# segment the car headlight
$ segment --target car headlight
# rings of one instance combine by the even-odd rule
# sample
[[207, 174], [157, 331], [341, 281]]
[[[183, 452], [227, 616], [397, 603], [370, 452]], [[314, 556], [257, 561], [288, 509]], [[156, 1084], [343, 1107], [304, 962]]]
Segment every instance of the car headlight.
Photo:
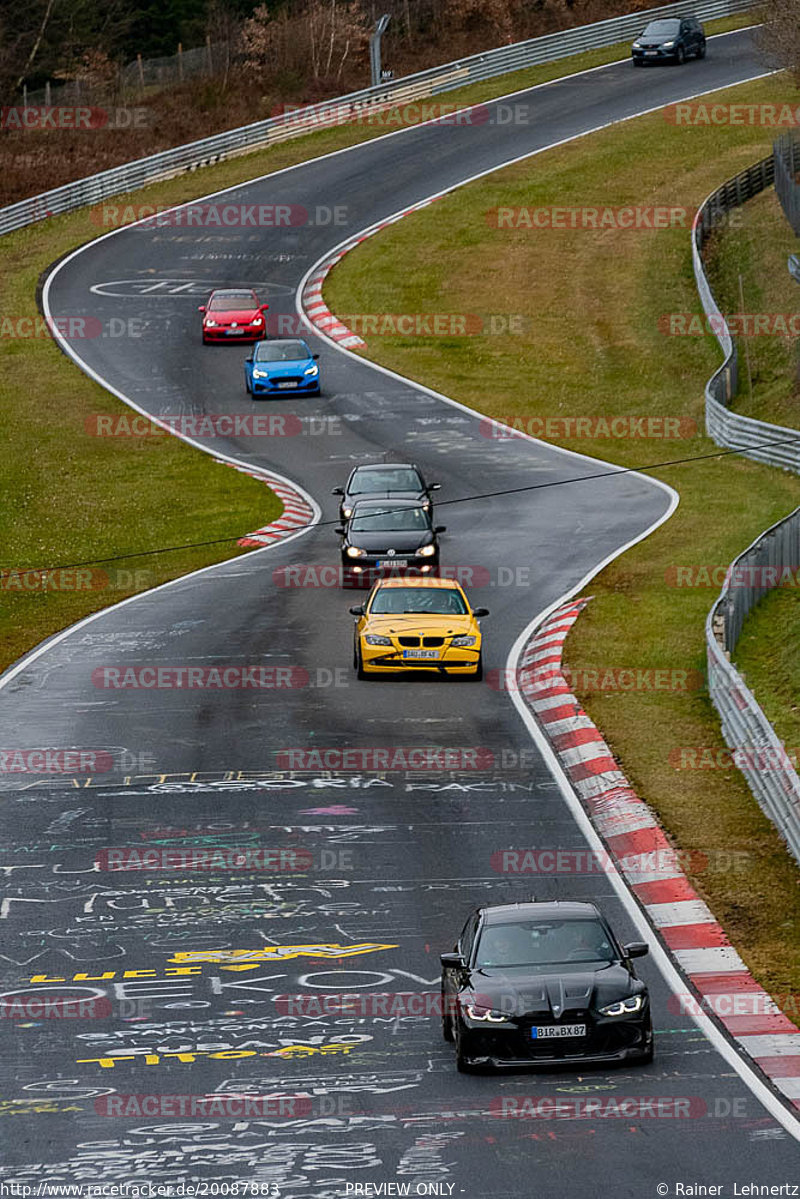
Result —
[[304, 375], [309, 376], [315, 376], [319, 373], [319, 369], [317, 365], [313, 365], [304, 371]]
[[263, 317], [259, 316], [251, 319], [251, 325], [257, 326], [263, 324]]
[[436, 551], [436, 545], [430, 544], [419, 547], [417, 551], [417, 556], [428, 557], [433, 556]]
[[344, 507], [342, 511], [345, 518], [349, 519], [352, 514], [352, 507]]
[[670, 49], [674, 47], [675, 43], [674, 41], [669, 41], [662, 44], [662, 48], [666, 49]]
[[268, 373], [269, 372], [255, 368], [253, 370], [253, 378], [264, 378], [268, 377]]
[[638, 1012], [643, 1007], [643, 997], [640, 995], [635, 995], [608, 1005], [599, 1009], [600, 1014], [608, 1016], [619, 1016]]
[[473, 1020], [481, 1022], [501, 1023], [508, 1021], [509, 1017], [501, 1012], [483, 1007], [467, 1004], [466, 1009], [468, 1016]]
[[206, 318], [203, 323], [208, 327], [216, 327], [218, 323], [214, 319]]
[[451, 645], [455, 647], [465, 647], [474, 645], [477, 641], [477, 637], [473, 635], [463, 635], [455, 637], [451, 642]]
[[365, 639], [366, 643], [370, 645], [387, 646], [391, 646], [392, 644], [391, 639], [385, 636], [376, 634], [366, 634]]
[[632, 48], [635, 49], [641, 49], [641, 44], [637, 41], [632, 44]]
[[346, 551], [347, 556], [353, 558], [357, 558], [365, 555], [366, 551], [358, 547], [353, 546], [349, 546]]

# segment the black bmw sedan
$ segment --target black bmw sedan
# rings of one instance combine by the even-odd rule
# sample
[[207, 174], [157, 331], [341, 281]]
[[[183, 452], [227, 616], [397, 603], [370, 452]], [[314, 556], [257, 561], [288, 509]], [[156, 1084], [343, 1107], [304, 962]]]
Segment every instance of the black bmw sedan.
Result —
[[530, 902], [481, 908], [468, 919], [454, 952], [442, 954], [442, 1019], [444, 1040], [455, 1042], [457, 1067], [463, 1073], [487, 1068], [653, 1061], [653, 1037], [648, 991], [635, 972], [631, 959], [648, 954], [646, 943], [620, 944], [595, 904], [583, 902]]
[[422, 507], [417, 500], [371, 499], [357, 501], [345, 526], [335, 529], [341, 537], [341, 558], [345, 582], [359, 576], [373, 582], [383, 575], [409, 572], [420, 575], [433, 573], [439, 562], [438, 534], [446, 531], [445, 526], [433, 526], [430, 508]]

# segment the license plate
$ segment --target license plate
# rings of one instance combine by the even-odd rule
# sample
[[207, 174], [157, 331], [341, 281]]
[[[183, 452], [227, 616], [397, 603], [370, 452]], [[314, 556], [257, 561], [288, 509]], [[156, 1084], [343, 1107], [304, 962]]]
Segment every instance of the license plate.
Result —
[[230, 329], [226, 330], [227, 336], [240, 336], [244, 334], [245, 330], [238, 328], [236, 329]]
[[656, 56], [657, 52], [656, 50], [646, 50], [645, 52], [646, 56]]
[[441, 656], [438, 650], [423, 650], [407, 649], [403, 651], [403, 657], [406, 659], [437, 659]]
[[586, 1024], [574, 1024], [568, 1025], [536, 1026], [532, 1028], [531, 1033], [533, 1039], [554, 1039], [582, 1037], [586, 1036]]
[[297, 387], [297, 383], [294, 381], [284, 381], [276, 383], [279, 389], [292, 389]]
[[402, 559], [392, 558], [393, 559], [379, 560], [378, 563], [378, 568], [407, 567], [408, 563], [406, 559]]

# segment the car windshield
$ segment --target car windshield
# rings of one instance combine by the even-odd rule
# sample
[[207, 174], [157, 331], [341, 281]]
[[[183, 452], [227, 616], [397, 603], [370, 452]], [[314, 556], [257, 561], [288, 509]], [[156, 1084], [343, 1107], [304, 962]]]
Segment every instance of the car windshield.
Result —
[[454, 589], [448, 588], [382, 587], [374, 596], [370, 610], [370, 614], [397, 614], [412, 613], [442, 615], [466, 615], [468, 610], [461, 593]]
[[253, 293], [245, 291], [216, 294], [211, 298], [207, 306], [210, 311], [220, 311], [242, 309], [252, 309], [256, 307], [257, 303]]
[[408, 468], [397, 468], [382, 470], [366, 469], [357, 471], [354, 475], [348, 489], [351, 494], [363, 494], [390, 491], [419, 491], [423, 489], [421, 479], [415, 470]]
[[310, 357], [309, 349], [303, 342], [297, 341], [276, 342], [263, 341], [258, 345], [255, 355], [255, 360], [261, 362], [270, 361], [274, 362], [304, 360]]
[[356, 513], [352, 518], [350, 524], [350, 532], [359, 533], [367, 533], [389, 531], [426, 531], [430, 529], [430, 519], [423, 508], [384, 509], [372, 512]]
[[595, 962], [608, 963], [615, 960], [615, 954], [605, 927], [598, 919], [583, 919], [536, 921], [487, 925], [480, 938], [476, 955], [476, 967], [524, 966], [534, 969], [577, 962]]
[[673, 19], [665, 19], [652, 22], [647, 26], [641, 36], [649, 38], [663, 38], [677, 35], [680, 27], [680, 21]]

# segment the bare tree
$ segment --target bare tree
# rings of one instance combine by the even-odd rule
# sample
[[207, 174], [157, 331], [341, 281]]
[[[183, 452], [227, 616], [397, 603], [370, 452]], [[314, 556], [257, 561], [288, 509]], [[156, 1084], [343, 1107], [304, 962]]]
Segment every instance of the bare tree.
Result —
[[764, 46], [780, 65], [787, 69], [793, 74], [795, 81], [800, 82], [800, 0], [767, 0], [765, 11], [765, 19], [761, 37]]

